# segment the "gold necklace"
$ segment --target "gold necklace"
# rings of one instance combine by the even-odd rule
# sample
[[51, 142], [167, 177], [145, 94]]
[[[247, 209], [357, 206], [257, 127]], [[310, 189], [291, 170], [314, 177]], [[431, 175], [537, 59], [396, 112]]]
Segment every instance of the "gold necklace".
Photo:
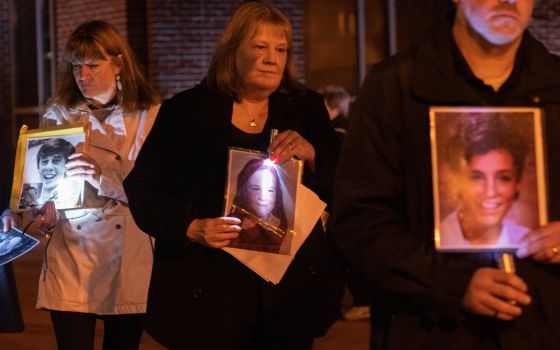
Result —
[[250, 115], [245, 108], [242, 103], [238, 103], [238, 106], [240, 106], [244, 113], [249, 119], [249, 124], [248, 124], [250, 128], [257, 128], [260, 126], [258, 120], [257, 122], [257, 118], [262, 118], [262, 117], [267, 115], [267, 111], [268, 107], [267, 105], [266, 111], [261, 112], [256, 115], [257, 116], [251, 117]]

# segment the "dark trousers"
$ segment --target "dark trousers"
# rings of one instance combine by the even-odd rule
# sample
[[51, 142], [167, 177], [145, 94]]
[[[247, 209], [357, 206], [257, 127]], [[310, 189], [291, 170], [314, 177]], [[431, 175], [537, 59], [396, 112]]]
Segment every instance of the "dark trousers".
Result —
[[58, 350], [93, 350], [94, 344], [95, 324], [97, 319], [103, 320], [104, 324], [104, 329], [103, 350], [137, 350], [139, 345], [143, 329], [143, 324], [144, 314], [106, 315], [100, 315], [84, 313], [59, 311], [51, 310], [51, 319], [54, 327], [57, 343]]
[[347, 283], [349, 291], [352, 297], [353, 302], [353, 306], [368, 306], [370, 303], [370, 296], [369, 283], [364, 273], [359, 270], [348, 268], [347, 275]]
[[11, 263], [0, 266], [0, 333], [19, 332], [23, 331], [24, 327], [16, 286], [13, 270]]

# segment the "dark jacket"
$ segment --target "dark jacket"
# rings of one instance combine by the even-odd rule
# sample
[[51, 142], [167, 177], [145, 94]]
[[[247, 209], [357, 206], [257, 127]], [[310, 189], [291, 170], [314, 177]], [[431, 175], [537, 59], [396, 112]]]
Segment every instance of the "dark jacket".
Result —
[[[153, 337], [164, 345], [173, 348], [206, 349], [243, 349], [253, 331], [272, 339], [309, 339], [323, 335], [338, 316], [341, 293], [340, 268], [331, 243], [319, 222], [299, 251], [280, 284], [276, 286], [266, 282], [226, 252], [192, 243], [186, 237], [187, 227], [194, 218], [222, 217], [228, 146], [240, 146], [230, 143], [230, 134], [233, 100], [200, 84], [164, 102], [152, 131], [145, 143], [132, 172], [124, 182], [134, 218], [141, 229], [156, 237], [155, 257], [149, 296], [146, 328]], [[275, 93], [270, 97], [268, 121], [263, 131], [267, 136], [271, 128], [295, 130], [315, 146], [317, 157], [317, 177], [306, 168], [303, 183], [328, 201], [338, 149], [336, 139], [328, 125], [328, 117], [320, 95], [306, 90], [301, 96]], [[267, 151], [265, 142], [261, 151]]]
[[[461, 310], [461, 299], [476, 268], [493, 265], [491, 257], [480, 255], [438, 254], [434, 248], [434, 228], [429, 120], [429, 106], [487, 106], [498, 102], [485, 98], [459, 70], [449, 26], [438, 29], [430, 40], [420, 47], [394, 57], [373, 67], [353, 108], [353, 113], [336, 177], [333, 216], [333, 236], [353, 264], [364, 271], [374, 286], [372, 298], [372, 348], [391, 349], [436, 349], [440, 348], [469, 349], [473, 348], [542, 349], [560, 348], [560, 279], [558, 267], [539, 265], [528, 259], [516, 262], [519, 276], [528, 284], [533, 302], [515, 322], [504, 322], [469, 314]], [[510, 82], [506, 82], [500, 105], [542, 107], [546, 117], [545, 128], [548, 153], [550, 220], [560, 219], [560, 150], [560, 61], [526, 32]]]
[[[11, 263], [0, 266], [0, 333], [7, 332], [18, 332], [23, 331], [24, 327], [20, 307], [12, 264]], [[11, 145], [4, 141], [0, 147], [0, 214], [8, 207], [10, 197], [13, 172], [13, 163], [14, 159]], [[3, 228], [0, 221], [0, 233]]]

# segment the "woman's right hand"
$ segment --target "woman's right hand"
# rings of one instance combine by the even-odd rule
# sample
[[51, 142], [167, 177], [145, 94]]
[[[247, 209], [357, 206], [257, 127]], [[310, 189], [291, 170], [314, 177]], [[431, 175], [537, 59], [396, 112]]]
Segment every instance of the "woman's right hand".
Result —
[[193, 242], [201, 244], [211, 248], [222, 248], [228, 246], [232, 239], [235, 239], [239, 236], [241, 220], [234, 217], [217, 217], [219, 218], [194, 219], [189, 226], [187, 230], [187, 238]]
[[6, 210], [1, 217], [2, 225], [3, 232], [8, 233], [12, 228], [16, 228], [20, 227], [22, 222], [20, 216], [8, 210]]

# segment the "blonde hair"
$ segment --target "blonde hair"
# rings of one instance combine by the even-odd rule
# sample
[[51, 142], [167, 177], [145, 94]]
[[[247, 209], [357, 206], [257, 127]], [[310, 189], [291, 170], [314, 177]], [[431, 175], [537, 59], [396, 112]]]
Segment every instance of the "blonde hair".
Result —
[[82, 24], [76, 28], [67, 41], [63, 55], [63, 60], [59, 73], [57, 86], [51, 103], [55, 102], [67, 107], [74, 107], [79, 104], [87, 101], [76, 84], [73, 73], [73, 63], [82, 62], [86, 59], [106, 60], [106, 55], [110, 56], [112, 63], [120, 67], [120, 81], [123, 89], [118, 92], [118, 104], [127, 112], [146, 109], [160, 102], [159, 94], [146, 80], [127, 41], [114, 26], [104, 21], [94, 20]]
[[253, 1], [244, 4], [236, 10], [218, 41], [205, 80], [209, 86], [216, 87], [224, 94], [238, 99], [239, 78], [236, 71], [235, 65], [236, 51], [245, 38], [253, 36], [261, 24], [266, 24], [275, 26], [284, 32], [288, 44], [286, 65], [280, 85], [279, 90], [288, 91], [300, 90], [302, 86], [297, 79], [293, 59], [293, 33], [290, 21], [278, 8], [271, 4]]

